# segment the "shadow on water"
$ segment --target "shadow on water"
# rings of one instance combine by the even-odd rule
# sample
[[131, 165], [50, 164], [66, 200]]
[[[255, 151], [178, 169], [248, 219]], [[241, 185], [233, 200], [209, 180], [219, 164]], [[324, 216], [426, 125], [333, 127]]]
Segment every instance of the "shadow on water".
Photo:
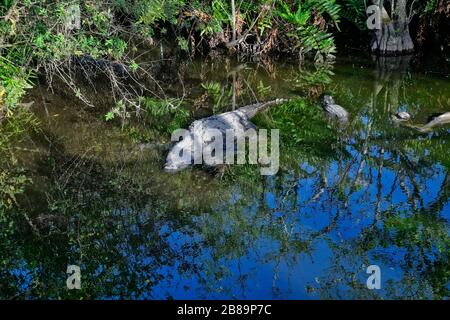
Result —
[[[189, 118], [178, 118], [176, 111], [136, 126], [121, 127], [106, 122], [92, 110], [82, 108], [77, 101], [58, 91], [53, 94], [40, 87], [29, 98], [36, 100], [35, 113], [40, 122], [38, 130], [16, 130], [8, 139], [18, 136], [14, 150], [2, 151], [1, 197], [0, 272], [0, 298], [75, 298], [188, 299], [192, 298], [313, 299], [445, 298], [449, 296], [450, 258], [449, 252], [450, 166], [449, 129], [445, 126], [423, 135], [392, 120], [392, 114], [402, 111], [410, 112], [413, 124], [423, 124], [431, 114], [450, 111], [449, 79], [410, 71], [408, 58], [344, 61], [338, 62], [333, 70], [300, 69], [294, 64], [265, 61], [238, 64], [224, 58], [220, 60], [172, 62], [158, 77], [167, 78], [176, 67], [177, 80], [172, 79], [166, 91], [183, 102]], [[229, 166], [221, 179], [199, 167], [170, 175], [162, 170], [166, 149], [156, 147], [168, 141], [170, 134], [157, 123], [186, 126], [194, 119], [230, 110], [238, 106], [279, 97], [303, 97], [258, 115], [255, 122], [259, 127], [281, 129], [280, 170], [276, 176], [262, 177], [257, 166]], [[336, 126], [323, 116], [317, 98], [325, 89], [352, 114], [347, 127]], [[82, 289], [69, 291], [66, 287], [66, 267], [71, 264], [80, 265], [82, 274]], [[381, 267], [382, 285], [380, 290], [368, 290], [366, 269], [370, 264]]]

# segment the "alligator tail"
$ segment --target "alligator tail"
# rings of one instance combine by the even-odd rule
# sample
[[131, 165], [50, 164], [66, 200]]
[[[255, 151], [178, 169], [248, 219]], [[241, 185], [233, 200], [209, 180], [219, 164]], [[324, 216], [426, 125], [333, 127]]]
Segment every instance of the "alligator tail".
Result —
[[291, 100], [289, 99], [283, 99], [279, 98], [281, 99], [276, 99], [271, 101], [259, 103], [257, 103], [239, 108], [238, 110], [244, 113], [247, 117], [249, 119], [253, 118], [256, 114], [270, 107], [284, 103], [285, 103]]

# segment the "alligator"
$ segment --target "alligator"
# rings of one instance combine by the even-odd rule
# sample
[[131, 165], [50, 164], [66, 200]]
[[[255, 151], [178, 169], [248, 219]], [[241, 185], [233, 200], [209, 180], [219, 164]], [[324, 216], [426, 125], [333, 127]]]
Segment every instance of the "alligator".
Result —
[[122, 64], [114, 61], [110, 61], [105, 59], [96, 59], [89, 55], [84, 55], [80, 56], [72, 56], [72, 63], [84, 67], [96, 69], [101, 71], [105, 71], [112, 70], [116, 75], [121, 76], [126, 76], [130, 74], [130, 68]]
[[[208, 137], [208, 130], [215, 129], [220, 131], [225, 138], [227, 130], [234, 130], [235, 139], [239, 139], [240, 135], [244, 135], [244, 132], [250, 129], [256, 129], [256, 127], [250, 120], [258, 113], [267, 108], [287, 102], [289, 99], [277, 99], [272, 101], [248, 105], [235, 110], [201, 119], [195, 121], [189, 126], [188, 133], [182, 140], [173, 145], [166, 158], [166, 162], [163, 169], [168, 172], [174, 172], [182, 170], [196, 163], [201, 163], [201, 159], [196, 159], [203, 156], [193, 151], [193, 144], [200, 145], [203, 150], [212, 144], [213, 140]], [[180, 156], [180, 150], [190, 150], [190, 161], [183, 160]]]
[[337, 105], [332, 97], [326, 94], [323, 98], [322, 102], [322, 106], [325, 112], [331, 117], [337, 119], [341, 122], [348, 122], [349, 114], [344, 108], [339, 105]]

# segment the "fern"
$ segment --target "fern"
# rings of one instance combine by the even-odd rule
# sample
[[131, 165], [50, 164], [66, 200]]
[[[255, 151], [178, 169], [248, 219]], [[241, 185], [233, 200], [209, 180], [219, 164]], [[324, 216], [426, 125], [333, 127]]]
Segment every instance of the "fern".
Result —
[[310, 10], [315, 9], [315, 11], [321, 15], [327, 14], [332, 20], [336, 26], [337, 28], [340, 21], [340, 17], [341, 7], [339, 4], [337, 4], [336, 0], [307, 0], [304, 4], [305, 7]]
[[342, 4], [341, 17], [355, 24], [358, 28], [362, 30], [366, 29], [366, 22], [365, 5], [364, 1], [360, 0], [341, 0]]
[[331, 4], [336, 5], [335, 0], [328, 0], [321, 2], [321, 5], [318, 5], [319, 1], [315, 0], [307, 0], [305, 3], [299, 4], [298, 8], [294, 13], [284, 1], [280, 3], [281, 8], [278, 13], [281, 18], [295, 26], [295, 33], [289, 33], [288, 35], [297, 39], [297, 43], [296, 47], [302, 47], [304, 53], [312, 51], [316, 51], [315, 62], [322, 62], [327, 58], [332, 57], [332, 55], [335, 51], [334, 39], [332, 35], [314, 26], [309, 23], [312, 17], [312, 9], [314, 8], [318, 14], [328, 13], [331, 17], [333, 14], [336, 24], [339, 20], [339, 15], [340, 7], [332, 8]]
[[426, 3], [423, 13], [425, 15], [433, 13], [436, 9], [438, 5], [438, 0], [428, 0]]

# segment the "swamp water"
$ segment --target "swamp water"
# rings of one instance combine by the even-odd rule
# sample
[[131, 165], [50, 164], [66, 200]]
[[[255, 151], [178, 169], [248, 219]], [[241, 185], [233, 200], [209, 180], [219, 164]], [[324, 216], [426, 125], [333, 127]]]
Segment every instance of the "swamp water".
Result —
[[[301, 70], [293, 63], [264, 61], [241, 64], [218, 60], [173, 62], [159, 77], [168, 97], [184, 101], [182, 105], [161, 114], [155, 112], [145, 125], [134, 126], [105, 121], [104, 114], [83, 106], [75, 97], [56, 90], [52, 93], [43, 85], [32, 91], [28, 98], [35, 101], [32, 110], [36, 118], [28, 126], [4, 128], [2, 143], [14, 141], [14, 146], [2, 151], [2, 185], [4, 197], [1, 205], [0, 266], [0, 297], [27, 299], [51, 298], [116, 299], [313, 299], [448, 298], [450, 287], [450, 127], [445, 125], [422, 134], [411, 127], [426, 123], [431, 115], [450, 111], [450, 74], [419, 71], [407, 66], [415, 64], [402, 57], [376, 62], [364, 59], [339, 59], [331, 72], [309, 68]], [[234, 107], [281, 97], [303, 97], [293, 102], [261, 113], [253, 120], [258, 128], [280, 128], [280, 170], [276, 176], [261, 177], [258, 166], [227, 166], [222, 174], [196, 167], [175, 174], [162, 171], [171, 130], [188, 124], [195, 119], [230, 110]], [[324, 116], [317, 97], [324, 89], [332, 94], [336, 101], [350, 112], [350, 123], [346, 126], [337, 126]], [[81, 290], [66, 290], [67, 265], [81, 266]], [[381, 290], [369, 290], [366, 285], [369, 265], [379, 265], [381, 272]], [[412, 119], [407, 127], [392, 121], [392, 113], [408, 111]]]

